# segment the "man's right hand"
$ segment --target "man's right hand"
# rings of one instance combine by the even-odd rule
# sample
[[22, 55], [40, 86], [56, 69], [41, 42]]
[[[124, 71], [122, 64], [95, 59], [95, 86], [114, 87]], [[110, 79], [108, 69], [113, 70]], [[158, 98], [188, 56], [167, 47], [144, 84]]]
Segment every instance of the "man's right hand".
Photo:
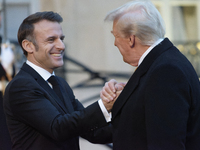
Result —
[[104, 105], [108, 111], [109, 112], [110, 112], [115, 101], [123, 89], [126, 84], [127, 83], [117, 83], [117, 81], [113, 79], [109, 80], [111, 81], [105, 83], [105, 85], [101, 91], [100, 94], [100, 96], [102, 100]]

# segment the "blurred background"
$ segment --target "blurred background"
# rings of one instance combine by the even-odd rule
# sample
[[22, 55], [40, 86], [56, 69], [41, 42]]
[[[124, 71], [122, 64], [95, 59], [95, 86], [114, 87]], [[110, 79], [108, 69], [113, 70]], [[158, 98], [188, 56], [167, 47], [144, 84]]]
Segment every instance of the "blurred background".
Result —
[[[99, 99], [99, 93], [105, 82], [113, 78], [119, 81], [126, 82], [135, 68], [123, 62], [122, 56], [114, 45], [114, 37], [110, 32], [112, 29], [112, 23], [104, 22], [104, 18], [107, 12], [116, 8], [129, 1], [130, 0], [0, 0], [1, 8], [1, 24], [0, 33], [3, 39], [3, 43], [11, 43], [15, 57], [15, 67], [17, 73], [25, 59], [17, 42], [17, 33], [19, 26], [23, 19], [29, 15], [38, 11], [54, 11], [59, 13], [64, 19], [62, 25], [65, 36], [66, 51], [65, 56], [65, 63], [63, 67], [56, 70], [56, 74], [65, 78], [72, 87], [77, 98], [86, 106]], [[166, 24], [166, 35], [192, 63], [199, 77], [200, 75], [200, 0], [152, 0], [160, 12]], [[111, 145], [93, 145], [82, 139], [81, 140], [81, 150], [92, 150], [94, 149], [109, 150]]]

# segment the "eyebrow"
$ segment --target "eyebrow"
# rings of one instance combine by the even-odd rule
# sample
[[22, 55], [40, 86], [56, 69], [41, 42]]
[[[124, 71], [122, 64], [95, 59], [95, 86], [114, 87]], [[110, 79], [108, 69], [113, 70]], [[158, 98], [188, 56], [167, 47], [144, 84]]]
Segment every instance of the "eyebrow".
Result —
[[[54, 38], [52, 39], [54, 39], [58, 38], [57, 37], [58, 36], [50, 36], [46, 38], [46, 40]], [[59, 38], [65, 38], [65, 35], [61, 35]]]
[[46, 38], [46, 41], [48, 41], [48, 40], [53, 38], [54, 39], [58, 37], [55, 36], [50, 36]]

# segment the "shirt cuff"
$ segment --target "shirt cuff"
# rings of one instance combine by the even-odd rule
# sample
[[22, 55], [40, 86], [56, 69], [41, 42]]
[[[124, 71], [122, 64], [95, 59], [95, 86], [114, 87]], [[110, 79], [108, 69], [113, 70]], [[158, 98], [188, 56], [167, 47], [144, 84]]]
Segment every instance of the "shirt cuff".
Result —
[[98, 103], [103, 114], [107, 122], [110, 122], [111, 120], [111, 113], [108, 113], [108, 112], [103, 103], [101, 99], [98, 101]]

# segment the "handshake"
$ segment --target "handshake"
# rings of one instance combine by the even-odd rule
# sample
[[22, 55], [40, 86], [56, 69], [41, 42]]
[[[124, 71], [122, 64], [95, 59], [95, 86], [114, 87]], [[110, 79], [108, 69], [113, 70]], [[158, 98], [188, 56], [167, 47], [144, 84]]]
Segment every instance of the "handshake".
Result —
[[105, 83], [105, 85], [102, 89], [100, 93], [100, 98], [101, 96], [102, 101], [108, 112], [111, 112], [113, 105], [120, 94], [124, 88], [126, 84], [127, 83], [117, 83], [117, 81], [113, 79], [109, 80], [111, 81]]

